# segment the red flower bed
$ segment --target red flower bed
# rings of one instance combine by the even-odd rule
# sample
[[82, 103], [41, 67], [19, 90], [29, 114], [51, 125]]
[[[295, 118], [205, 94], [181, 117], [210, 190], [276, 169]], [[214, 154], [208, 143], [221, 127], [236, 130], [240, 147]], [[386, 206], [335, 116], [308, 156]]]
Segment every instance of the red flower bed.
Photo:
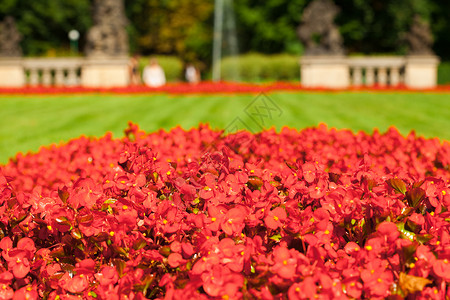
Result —
[[[133, 86], [112, 88], [86, 88], [78, 86], [74, 87], [49, 87], [41, 86], [21, 88], [0, 88], [0, 94], [61, 94], [84, 93], [112, 93], [135, 94], [158, 93], [183, 94], [195, 94], [240, 93], [256, 93], [278, 91], [333, 91], [333, 89], [315, 88], [306, 88], [301, 86], [300, 83], [284, 82], [278, 82], [262, 84], [227, 82], [202, 82], [196, 85], [185, 83], [170, 83], [162, 87], [154, 88], [141, 85], [137, 86]], [[407, 92], [412, 92], [416, 91], [403, 86], [392, 87], [382, 86], [374, 86], [372, 87], [353, 87], [346, 90], [349, 91], [384, 91]], [[420, 92], [431, 92], [446, 93], [450, 92], [450, 85], [441, 85], [435, 88], [422, 90]]]
[[181, 129], [147, 134], [131, 124], [124, 139], [112, 139], [110, 135], [97, 139], [82, 137], [61, 146], [52, 146], [32, 155], [19, 155], [0, 169], [0, 299], [135, 299], [154, 298], [177, 299], [338, 299], [359, 298], [382, 299], [443, 299], [450, 296], [450, 222], [450, 144], [416, 137], [413, 133], [403, 138], [394, 128], [383, 134], [375, 132], [371, 135], [321, 127], [300, 131], [284, 128], [281, 132], [267, 131], [257, 134], [243, 132], [224, 137], [205, 126], [185, 132]]

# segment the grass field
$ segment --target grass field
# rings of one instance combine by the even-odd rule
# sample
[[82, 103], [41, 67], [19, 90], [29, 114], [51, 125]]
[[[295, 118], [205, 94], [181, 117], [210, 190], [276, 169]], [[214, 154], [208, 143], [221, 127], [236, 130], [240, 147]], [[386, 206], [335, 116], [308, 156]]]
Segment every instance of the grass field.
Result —
[[[229, 128], [238, 121], [243, 121], [242, 126], [252, 131], [259, 131], [261, 127], [275, 127], [278, 131], [283, 126], [295, 127], [299, 129], [316, 125], [323, 122], [332, 127], [372, 132], [375, 127], [383, 132], [391, 125], [395, 126], [405, 135], [413, 129], [420, 135], [450, 140], [450, 95], [446, 94], [345, 92], [339, 93], [311, 92], [298, 93], [276, 92], [267, 95], [268, 99], [261, 96], [268, 103], [275, 103], [279, 110], [263, 119], [252, 119], [246, 112], [246, 108], [255, 108], [257, 95], [183, 95], [175, 96], [163, 94], [147, 95], [82, 94], [76, 95], [9, 96], [0, 95], [0, 163], [5, 163], [18, 152], [37, 151], [40, 146], [65, 141], [82, 135], [101, 136], [110, 131], [117, 137], [121, 137], [128, 121], [133, 121], [147, 131], [155, 131], [161, 128], [168, 129], [179, 125], [186, 129], [197, 126], [201, 122], [210, 123], [213, 128]], [[268, 112], [260, 108], [261, 113]]]

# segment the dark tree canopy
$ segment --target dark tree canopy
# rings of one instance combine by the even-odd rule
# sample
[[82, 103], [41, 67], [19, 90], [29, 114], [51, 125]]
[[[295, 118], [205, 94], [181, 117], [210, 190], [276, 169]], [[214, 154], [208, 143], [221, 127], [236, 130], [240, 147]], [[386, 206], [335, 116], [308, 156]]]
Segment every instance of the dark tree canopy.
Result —
[[[340, 7], [340, 12], [335, 21], [338, 26], [348, 53], [378, 53], [401, 54], [407, 53], [404, 35], [411, 25], [416, 13], [429, 23], [434, 39], [433, 51], [444, 59], [450, 59], [450, 0], [334, 0], [335, 4]], [[127, 16], [130, 22], [127, 29], [130, 37], [130, 51], [145, 55], [154, 54], [174, 54], [185, 60], [198, 60], [209, 63], [211, 59], [214, 11], [214, 0], [125, 0]], [[24, 38], [21, 43], [24, 55], [50, 55], [55, 52], [63, 54], [69, 47], [68, 32], [72, 29], [76, 29], [81, 33], [80, 50], [87, 32], [92, 23], [91, 8], [91, 0], [1, 0], [0, 5], [0, 21], [9, 15], [15, 18], [18, 29]], [[303, 47], [296, 34], [303, 10], [313, 0], [235, 0], [234, 4], [240, 52], [284, 53], [303, 54]]]

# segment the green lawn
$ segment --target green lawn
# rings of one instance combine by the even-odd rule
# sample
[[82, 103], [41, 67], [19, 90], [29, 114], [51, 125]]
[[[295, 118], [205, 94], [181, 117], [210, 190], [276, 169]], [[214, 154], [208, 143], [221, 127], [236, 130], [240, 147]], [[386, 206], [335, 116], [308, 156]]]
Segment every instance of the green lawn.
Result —
[[[96, 94], [82, 95], [0, 96], [0, 163], [4, 163], [18, 152], [37, 151], [40, 146], [67, 140], [83, 135], [100, 136], [110, 130], [115, 136], [120, 137], [129, 120], [139, 124], [145, 131], [154, 131], [161, 128], [169, 129], [180, 124], [185, 129], [197, 126], [199, 122], [209, 122], [213, 128], [230, 128], [229, 124], [236, 124], [237, 120], [242, 120], [246, 127], [253, 131], [258, 131], [263, 121], [265, 127], [275, 126], [278, 130], [285, 125], [299, 129], [316, 125], [323, 121], [331, 127], [349, 128], [355, 131], [363, 130], [371, 133], [375, 127], [384, 132], [389, 126], [394, 125], [405, 135], [413, 128], [420, 135], [450, 140], [450, 94], [344, 92], [338, 93], [306, 92], [302, 93], [276, 92], [267, 95], [281, 110], [281, 115], [274, 111], [273, 116], [253, 121], [245, 111], [246, 106], [254, 109], [256, 95], [187, 95], [175, 96], [162, 94], [154, 95], [130, 95]], [[260, 108], [261, 113], [268, 112]]]

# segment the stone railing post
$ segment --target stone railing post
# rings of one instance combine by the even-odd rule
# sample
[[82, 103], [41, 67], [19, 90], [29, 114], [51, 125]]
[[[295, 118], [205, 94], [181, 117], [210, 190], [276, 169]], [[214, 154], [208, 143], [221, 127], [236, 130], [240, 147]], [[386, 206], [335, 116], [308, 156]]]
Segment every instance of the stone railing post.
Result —
[[14, 58], [0, 58], [0, 87], [7, 87], [19, 88], [25, 86], [25, 74], [23, 66], [23, 62], [21, 58]]
[[355, 67], [353, 71], [353, 75], [352, 80], [354, 86], [361, 86], [363, 83], [363, 71], [361, 67]]
[[91, 58], [86, 58], [81, 69], [81, 85], [84, 87], [124, 87], [129, 85], [129, 80], [128, 57], [119, 58], [115, 57], [111, 58], [105, 57], [93, 57]]
[[319, 56], [305, 56], [300, 59], [301, 69], [301, 85], [308, 88], [328, 88], [337, 89], [350, 87], [350, 78], [349, 67], [345, 56], [326, 56], [323, 55]]
[[400, 83], [400, 69], [397, 67], [392, 67], [390, 70], [390, 85], [394, 87], [399, 85]]
[[54, 85], [57, 86], [63, 86], [64, 84], [64, 70], [61, 68], [56, 68], [55, 70], [54, 81]]
[[407, 56], [406, 60], [405, 71], [405, 83], [407, 87], [417, 89], [425, 89], [432, 88], [436, 87], [437, 83], [437, 69], [439, 62], [438, 57], [431, 55], [418, 55], [416, 56]]
[[378, 84], [383, 87], [387, 85], [388, 81], [387, 75], [387, 71], [385, 67], [380, 67], [378, 70]]

